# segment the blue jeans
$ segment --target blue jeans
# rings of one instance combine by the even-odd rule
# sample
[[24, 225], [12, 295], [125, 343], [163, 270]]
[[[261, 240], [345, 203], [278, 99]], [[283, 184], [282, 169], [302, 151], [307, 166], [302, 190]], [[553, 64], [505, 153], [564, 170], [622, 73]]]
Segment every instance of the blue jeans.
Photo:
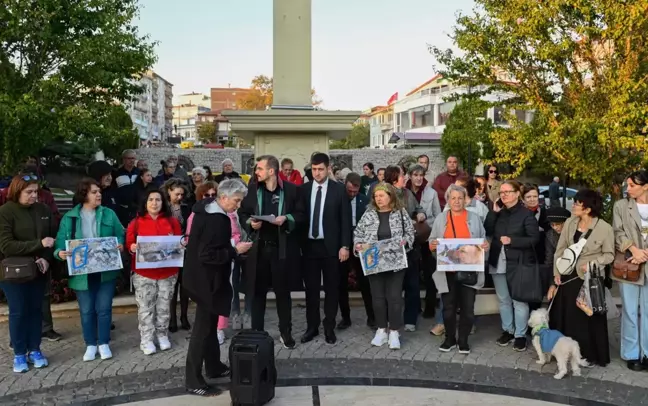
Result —
[[115, 290], [116, 280], [101, 282], [101, 275], [99, 273], [88, 275], [88, 290], [79, 290], [75, 291], [77, 297], [81, 319], [82, 331], [84, 340], [87, 346], [94, 346], [98, 345], [109, 344], [110, 340], [110, 332], [112, 320], [112, 302]]
[[511, 299], [507, 283], [506, 274], [492, 274], [493, 283], [499, 303], [499, 308], [503, 331], [513, 334], [517, 338], [526, 337], [527, 325], [529, 317], [529, 307], [527, 303], [519, 302]]
[[38, 276], [35, 280], [24, 283], [15, 283], [1, 282], [0, 287], [3, 291], [7, 300], [9, 309], [9, 328], [10, 338], [15, 355], [25, 355], [31, 351], [40, 351], [42, 328], [42, 305], [45, 292], [46, 278], [42, 276]]
[[435, 324], [444, 324], [443, 315], [443, 300], [439, 301], [439, 308], [436, 314], [435, 320]]
[[[648, 285], [641, 286], [628, 283], [619, 283], [622, 302], [621, 337], [621, 343], [620, 350], [622, 359], [627, 360], [639, 360], [648, 355]], [[639, 314], [639, 308], [641, 308], [641, 314]]]
[[[231, 312], [233, 315], [240, 314], [240, 299], [239, 295], [240, 291], [241, 275], [242, 275], [240, 262], [235, 261], [233, 266], [232, 273], [232, 281], [233, 297], [231, 307]], [[245, 294], [244, 303], [245, 307], [244, 312], [245, 314], [249, 314], [251, 310], [251, 306], [252, 296]]]
[[420, 285], [419, 266], [419, 262], [416, 258], [420, 257], [420, 251], [412, 252], [408, 258], [409, 265], [405, 272], [403, 284], [405, 304], [404, 309], [404, 324], [409, 325], [416, 325], [421, 308]]

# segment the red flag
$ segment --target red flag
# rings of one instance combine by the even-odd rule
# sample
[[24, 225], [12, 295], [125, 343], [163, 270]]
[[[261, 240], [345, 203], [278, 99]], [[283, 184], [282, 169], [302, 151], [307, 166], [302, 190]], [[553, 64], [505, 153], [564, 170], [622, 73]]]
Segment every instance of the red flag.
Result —
[[390, 97], [387, 103], [387, 105], [391, 105], [393, 103], [398, 100], [398, 92], [396, 92]]

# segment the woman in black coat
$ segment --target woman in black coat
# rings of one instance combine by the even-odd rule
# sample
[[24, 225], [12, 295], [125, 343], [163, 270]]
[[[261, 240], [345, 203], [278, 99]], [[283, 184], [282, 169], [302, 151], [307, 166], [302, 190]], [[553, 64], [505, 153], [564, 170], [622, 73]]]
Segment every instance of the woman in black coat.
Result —
[[191, 233], [185, 257], [184, 272], [184, 287], [193, 301], [197, 303], [194, 325], [188, 349], [186, 365], [186, 387], [189, 393], [201, 396], [217, 396], [220, 392], [217, 388], [208, 386], [202, 374], [203, 361], [208, 379], [229, 376], [229, 368], [220, 361], [220, 349], [217, 336], [217, 325], [219, 316], [229, 317], [232, 297], [232, 289], [230, 279], [232, 261], [239, 255], [249, 251], [252, 243], [242, 242], [233, 247], [231, 241], [231, 222], [227, 213], [237, 210], [247, 191], [245, 185], [237, 180], [225, 180], [219, 185], [217, 198], [197, 202], [193, 209], [194, 215]]
[[[550, 229], [550, 225], [547, 219], [547, 210], [541, 202], [541, 197], [538, 186], [536, 184], [526, 183], [523, 186], [523, 200], [525, 207], [531, 211], [538, 222], [539, 226], [540, 239], [536, 245], [535, 245], [536, 257], [540, 265], [545, 265], [545, 246], [546, 234]], [[532, 311], [540, 308], [542, 304], [541, 302], [536, 302], [534, 303], [529, 303], [529, 310]], [[553, 275], [553, 261], [546, 265], [551, 265], [552, 270], [551, 275]], [[544, 270], [549, 268], [543, 267], [540, 268]]]
[[535, 247], [538, 243], [540, 236], [538, 223], [533, 213], [524, 206], [521, 200], [523, 194], [519, 182], [508, 180], [501, 185], [499, 193], [500, 199], [495, 202], [493, 211], [489, 213], [485, 221], [486, 236], [492, 237], [491, 248], [489, 254], [489, 267], [499, 304], [503, 333], [496, 343], [501, 346], [507, 346], [513, 341], [515, 351], [526, 351], [526, 334], [529, 315], [529, 304], [512, 300], [507, 281], [506, 274], [514, 271], [521, 264], [533, 263], [536, 259]]

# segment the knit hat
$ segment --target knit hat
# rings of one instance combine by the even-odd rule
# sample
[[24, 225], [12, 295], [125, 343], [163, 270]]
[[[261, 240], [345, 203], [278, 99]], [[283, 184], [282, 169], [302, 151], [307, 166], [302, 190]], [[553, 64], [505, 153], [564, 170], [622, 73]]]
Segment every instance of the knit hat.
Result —
[[562, 207], [551, 207], [546, 211], [547, 219], [550, 223], [564, 223], [567, 219], [571, 217], [570, 211]]
[[104, 176], [112, 172], [113, 170], [112, 166], [108, 162], [104, 161], [96, 161], [91, 163], [88, 167], [88, 175], [94, 179], [98, 181]]
[[206, 170], [201, 167], [196, 167], [191, 170], [192, 174], [198, 174], [202, 175], [202, 177], [206, 179], [207, 178], [207, 174]]

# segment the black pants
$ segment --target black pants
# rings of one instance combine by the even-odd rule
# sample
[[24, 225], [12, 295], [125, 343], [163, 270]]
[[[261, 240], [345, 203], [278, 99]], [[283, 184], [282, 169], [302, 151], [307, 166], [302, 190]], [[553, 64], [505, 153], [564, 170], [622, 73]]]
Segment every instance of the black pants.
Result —
[[432, 278], [432, 275], [436, 269], [436, 260], [432, 255], [427, 244], [421, 245], [421, 260], [420, 262], [423, 273], [423, 278], [426, 291], [425, 302], [425, 312], [434, 315], [436, 304], [437, 288]]
[[[325, 295], [324, 308], [324, 316], [323, 325], [325, 329], [334, 329], [338, 306], [339, 290], [339, 280], [341, 276], [341, 264], [338, 257], [326, 257], [312, 254], [305, 257], [304, 283], [306, 295], [307, 315], [307, 329], [315, 329], [319, 328], [320, 322], [320, 292], [322, 278]], [[307, 243], [316, 247], [311, 246], [310, 253], [326, 252], [323, 240], [311, 241]], [[316, 246], [321, 244], [321, 248]]]
[[255, 294], [252, 301], [251, 320], [251, 328], [258, 331], [264, 331], [264, 321], [266, 309], [267, 293], [271, 285], [276, 298], [276, 307], [279, 320], [279, 329], [281, 333], [290, 332], [292, 327], [291, 320], [292, 303], [290, 293], [290, 284], [287, 278], [279, 278], [279, 275], [287, 275], [288, 271], [285, 266], [285, 261], [279, 259], [278, 254], [278, 247], [274, 245], [263, 245], [259, 247], [258, 261], [256, 265]]
[[402, 327], [403, 321], [403, 305], [402, 290], [403, 280], [405, 276], [405, 270], [394, 272], [384, 272], [368, 276], [372, 292], [373, 302], [376, 315], [376, 323], [378, 328], [385, 328], [389, 327], [390, 330], [398, 330]]
[[210, 312], [198, 303], [196, 310], [195, 320], [188, 348], [186, 364], [186, 387], [189, 389], [200, 389], [206, 387], [206, 382], [202, 374], [203, 362], [207, 376], [216, 377], [228, 367], [220, 361], [220, 348], [218, 342], [217, 331], [218, 315]]
[[[457, 339], [459, 343], [467, 344], [470, 332], [474, 323], [474, 305], [476, 294], [476, 289], [465, 286], [456, 282], [456, 273], [447, 271], [446, 275], [449, 292], [442, 294], [443, 308], [443, 318], [447, 337], [451, 339]], [[455, 335], [457, 331], [457, 309], [460, 309], [460, 316], [458, 333], [458, 337]]]
[[348, 284], [348, 277], [351, 273], [355, 273], [357, 285], [361, 293], [367, 317], [367, 319], [371, 321], [375, 320], [371, 292], [368, 280], [362, 271], [359, 258], [350, 255], [350, 258], [345, 262], [341, 264], [341, 273], [339, 295], [339, 304], [341, 316], [343, 320], [350, 321], [350, 310]]
[[171, 317], [170, 320], [170, 324], [177, 325], [177, 315], [176, 311], [177, 307], [178, 293], [180, 296], [181, 321], [188, 320], [188, 315], [189, 297], [187, 293], [182, 286], [182, 282], [183, 268], [180, 268], [175, 286], [173, 295], [171, 299], [170, 306]]
[[404, 293], [405, 304], [404, 307], [404, 324], [415, 325], [417, 324], [418, 316], [421, 310], [419, 261], [421, 259], [419, 247], [416, 247], [408, 253], [408, 267], [405, 271], [404, 280], [402, 286]]

